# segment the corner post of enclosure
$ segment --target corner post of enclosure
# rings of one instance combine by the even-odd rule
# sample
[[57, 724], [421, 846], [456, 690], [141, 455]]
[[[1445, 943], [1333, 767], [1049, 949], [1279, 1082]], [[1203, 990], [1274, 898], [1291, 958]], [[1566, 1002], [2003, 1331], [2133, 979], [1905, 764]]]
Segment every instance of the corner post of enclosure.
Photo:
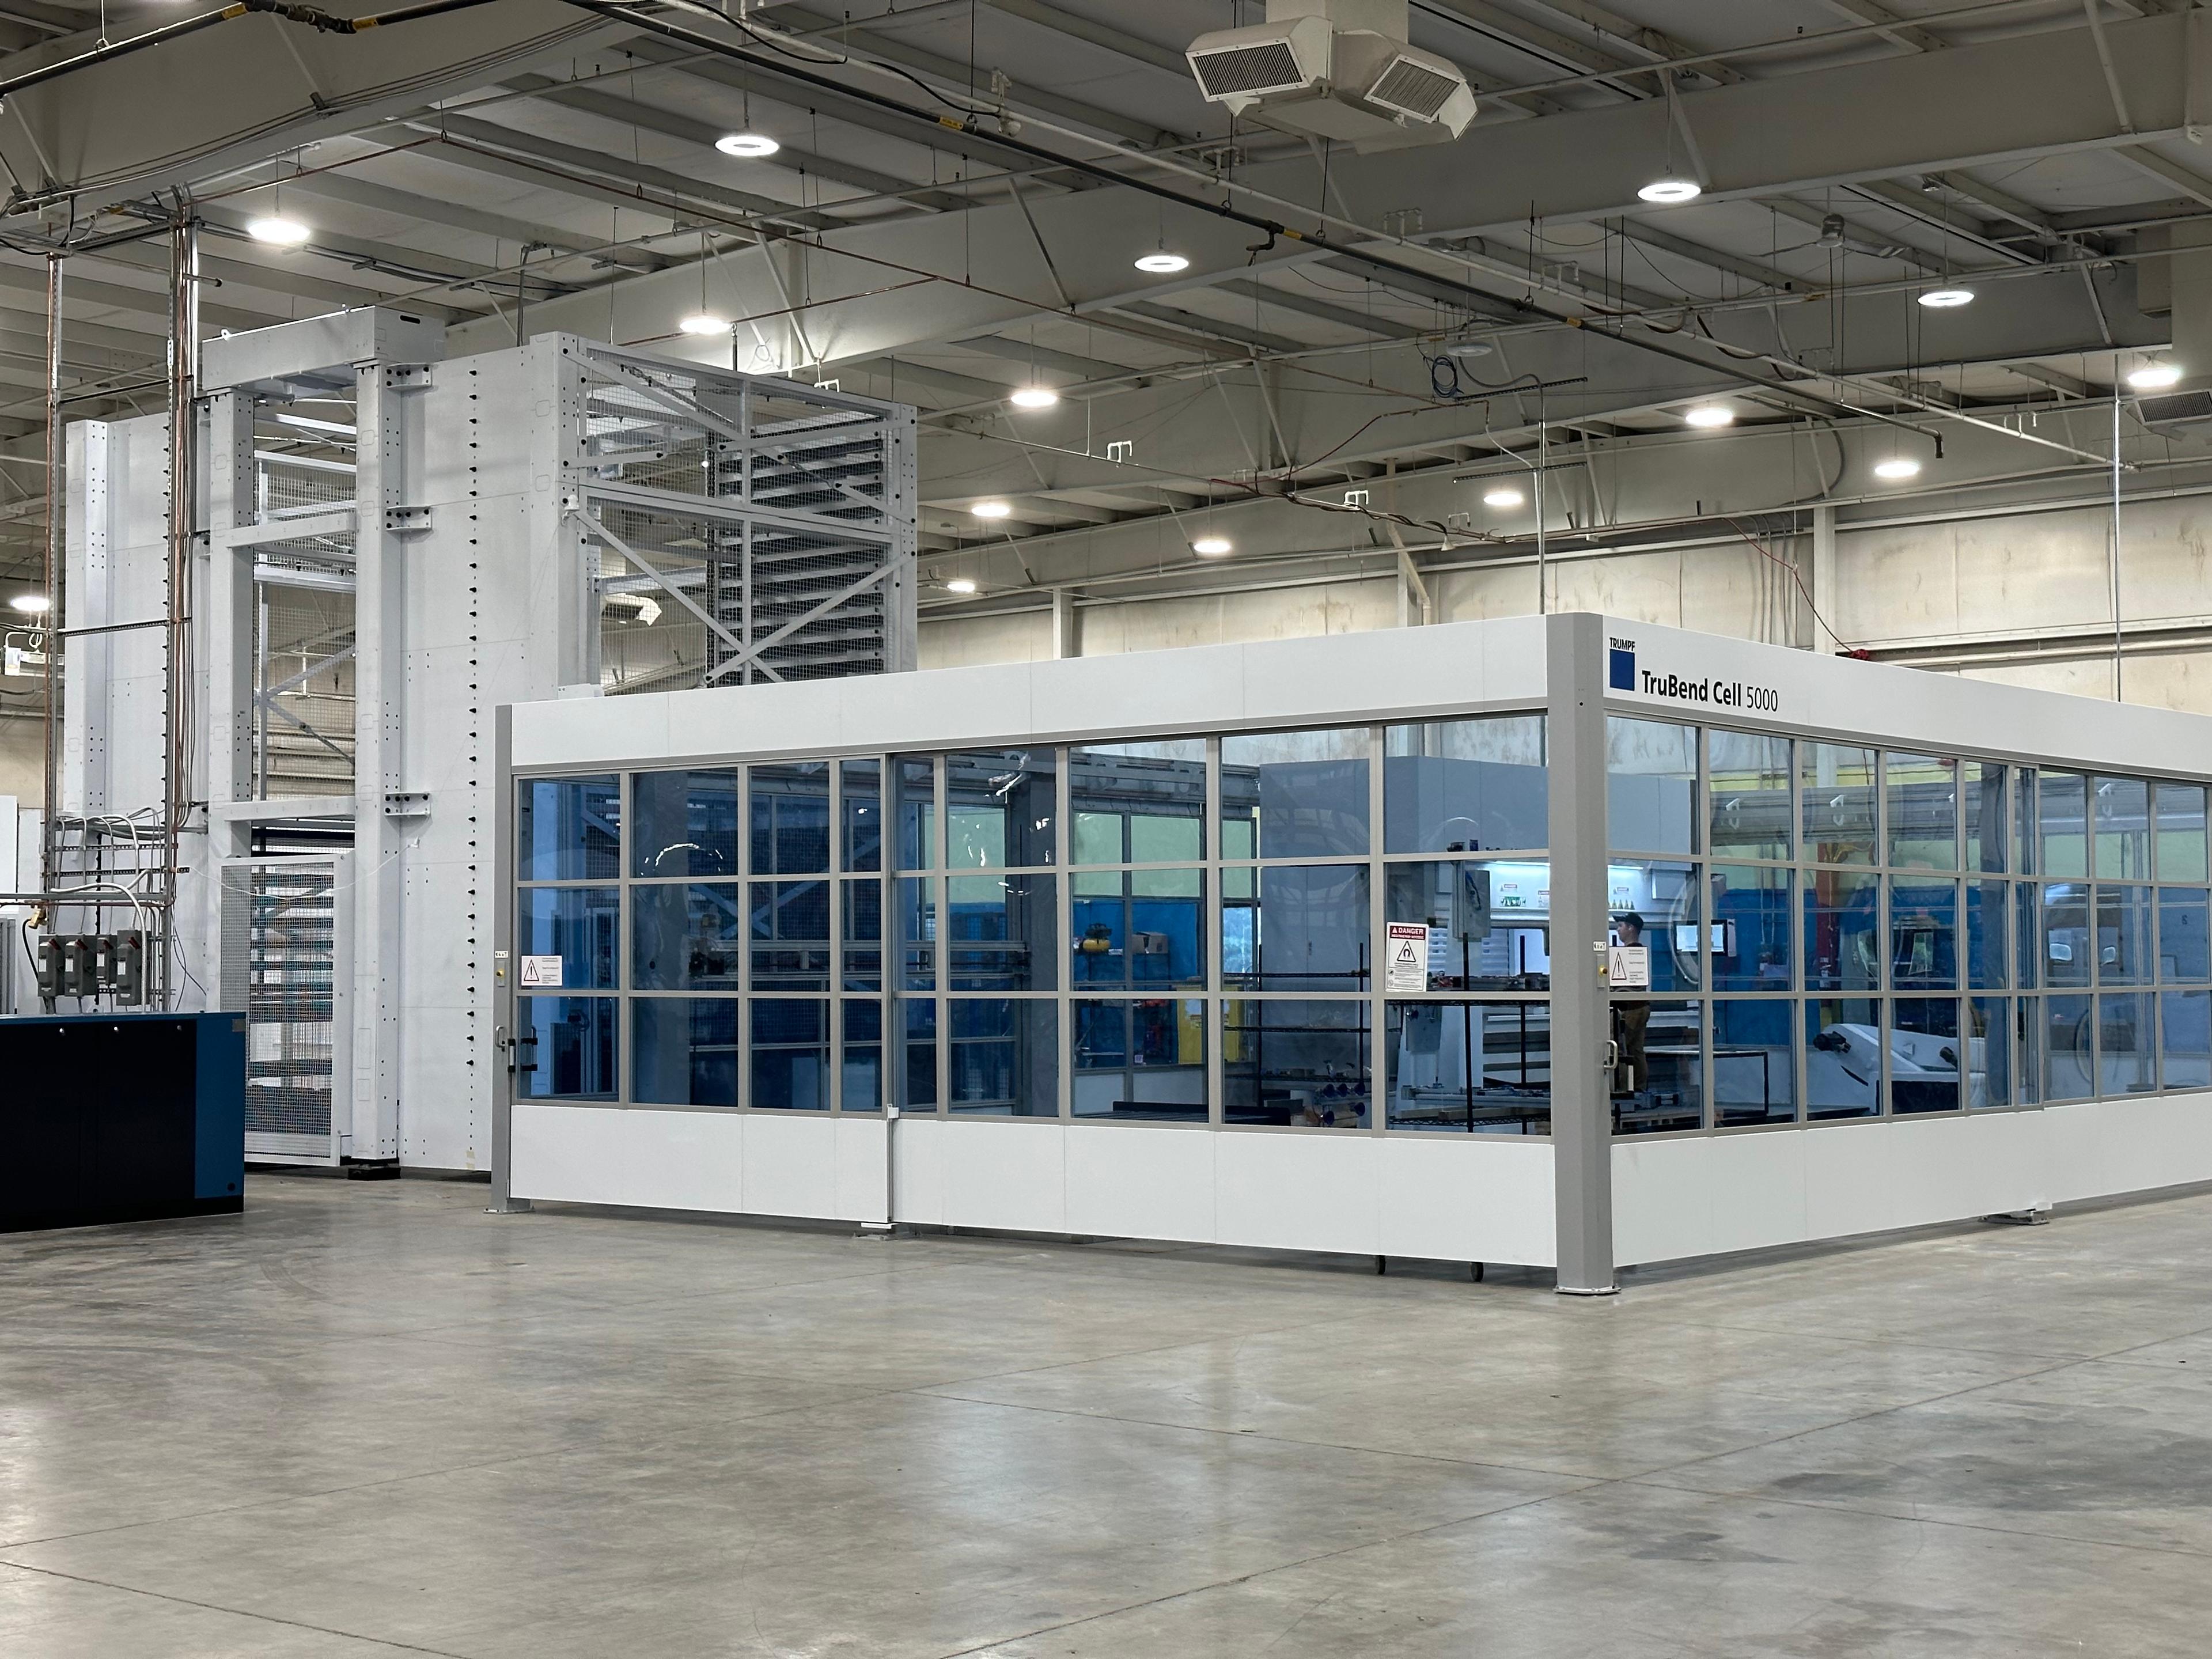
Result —
[[401, 400], [387, 380], [387, 365], [373, 358], [356, 364], [355, 841], [357, 860], [356, 887], [354, 1087], [349, 1157], [355, 1161], [385, 1162], [398, 1158], [401, 1064], [403, 835], [401, 823], [386, 811], [387, 797], [404, 786], [404, 713], [405, 700], [405, 545], [386, 514], [402, 501], [404, 452]]
[[1553, 1125], [1558, 1291], [1571, 1295], [1605, 1295], [1615, 1291], [1612, 1206], [1610, 1094], [1603, 1062], [1607, 1018], [1606, 963], [1607, 865], [1604, 618], [1589, 613], [1570, 613], [1546, 620], [1553, 961], [1551, 1016]]
[[527, 1212], [532, 1205], [512, 1192], [514, 1063], [518, 1005], [514, 992], [517, 967], [514, 957], [515, 832], [512, 748], [512, 704], [495, 708], [494, 805], [492, 815], [493, 858], [493, 1018], [495, 1023], [493, 1051], [491, 1194], [489, 1213]]

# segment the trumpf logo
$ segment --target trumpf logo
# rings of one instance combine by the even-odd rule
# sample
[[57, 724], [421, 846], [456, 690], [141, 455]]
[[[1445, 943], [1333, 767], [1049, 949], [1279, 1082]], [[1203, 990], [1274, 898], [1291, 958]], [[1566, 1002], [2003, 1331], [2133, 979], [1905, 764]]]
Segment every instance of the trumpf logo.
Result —
[[1607, 683], [1609, 690], [1676, 702], [1771, 714], [1780, 712], [1780, 693], [1777, 687], [1723, 678], [1711, 675], [1695, 678], [1677, 672], [1639, 671], [1636, 640], [1608, 635]]
[[1634, 691], [1637, 688], [1637, 662], [1635, 641], [1610, 636], [1608, 657], [1608, 686], [1613, 690]]

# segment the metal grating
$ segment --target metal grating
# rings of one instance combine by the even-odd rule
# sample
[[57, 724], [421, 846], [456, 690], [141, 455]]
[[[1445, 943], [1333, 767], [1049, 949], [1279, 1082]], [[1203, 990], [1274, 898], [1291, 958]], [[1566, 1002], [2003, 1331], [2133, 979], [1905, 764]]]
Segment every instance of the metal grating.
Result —
[[1366, 95], [1369, 101], [1425, 119], [1432, 119], [1461, 84], [1453, 78], [1405, 57], [1395, 58]]
[[224, 1006], [244, 1009], [248, 1023], [245, 1125], [249, 1153], [331, 1156], [332, 1146], [334, 1060], [336, 1053], [336, 866], [332, 860], [287, 860], [231, 866], [224, 870]]
[[1308, 82], [1288, 41], [1279, 40], [1192, 55], [1189, 60], [1207, 99], [1217, 100], [1231, 96], [1293, 89], [1303, 87]]

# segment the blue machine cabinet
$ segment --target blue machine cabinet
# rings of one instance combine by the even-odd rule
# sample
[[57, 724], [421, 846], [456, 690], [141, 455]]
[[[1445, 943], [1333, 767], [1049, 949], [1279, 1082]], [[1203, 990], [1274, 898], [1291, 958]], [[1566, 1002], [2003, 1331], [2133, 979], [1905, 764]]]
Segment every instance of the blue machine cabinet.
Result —
[[0, 1231], [89, 1224], [235, 1212], [244, 1207], [243, 1114], [246, 1021], [234, 1014], [110, 1013], [0, 1020], [0, 1048], [7, 1085], [0, 1092]]

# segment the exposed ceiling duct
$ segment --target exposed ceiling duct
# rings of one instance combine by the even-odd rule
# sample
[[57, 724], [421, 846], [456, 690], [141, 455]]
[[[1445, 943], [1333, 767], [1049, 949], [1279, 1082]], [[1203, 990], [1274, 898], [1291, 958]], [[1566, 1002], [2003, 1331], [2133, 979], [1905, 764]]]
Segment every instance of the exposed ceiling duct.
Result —
[[1290, 132], [1349, 143], [1362, 153], [1455, 140], [1473, 121], [1478, 106], [1464, 76], [1452, 62], [1408, 45], [1408, 0], [1268, 0], [1266, 23], [1200, 35], [1186, 53], [1204, 96], [1240, 116]]

